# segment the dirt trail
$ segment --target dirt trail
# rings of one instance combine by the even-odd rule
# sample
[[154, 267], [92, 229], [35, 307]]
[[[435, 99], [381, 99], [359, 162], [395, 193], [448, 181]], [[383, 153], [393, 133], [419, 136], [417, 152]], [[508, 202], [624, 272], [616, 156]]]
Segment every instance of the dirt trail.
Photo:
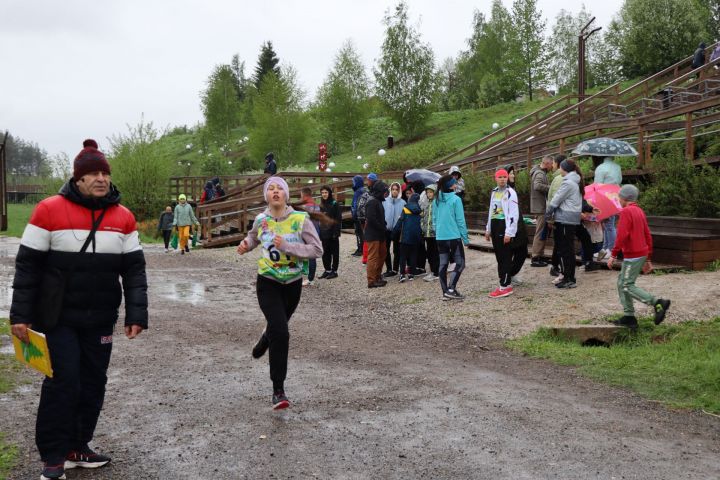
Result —
[[[68, 479], [152, 479], [321, 478], [325, 479], [426, 478], [531, 479], [546, 478], [707, 479], [720, 477], [720, 420], [693, 412], [675, 412], [626, 392], [580, 378], [572, 370], [515, 355], [501, 348], [498, 336], [443, 323], [439, 310], [428, 315], [426, 305], [387, 303], [388, 293], [374, 295], [341, 281], [328, 281], [306, 292], [291, 325], [291, 349], [287, 391], [294, 404], [291, 410], [276, 414], [269, 410], [270, 385], [266, 360], [253, 361], [248, 353], [263, 325], [254, 293], [254, 254], [238, 261], [228, 250], [195, 252], [189, 256], [166, 255], [152, 246], [148, 250], [152, 330], [132, 342], [116, 334], [105, 408], [93, 444], [114, 457], [111, 465], [98, 471], [69, 471]], [[38, 478], [39, 463], [32, 439], [40, 381], [34, 375], [32, 384], [0, 397], [0, 428], [19, 448], [21, 459], [10, 479]], [[0, 310], [6, 302], [13, 261], [11, 256], [0, 260]], [[362, 267], [343, 256], [342, 270], [346, 276], [362, 276]], [[487, 254], [471, 253], [472, 261], [484, 262]], [[412, 295], [429, 287], [416, 281]]]

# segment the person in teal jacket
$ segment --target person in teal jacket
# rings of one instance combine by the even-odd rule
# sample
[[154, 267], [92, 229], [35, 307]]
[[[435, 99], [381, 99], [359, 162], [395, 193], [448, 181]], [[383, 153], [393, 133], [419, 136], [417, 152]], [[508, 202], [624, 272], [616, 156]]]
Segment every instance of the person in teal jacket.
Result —
[[[457, 284], [465, 265], [464, 245], [469, 243], [468, 233], [464, 215], [462, 200], [455, 194], [454, 189], [457, 180], [448, 174], [438, 179], [438, 194], [435, 199], [433, 221], [435, 229], [436, 239], [440, 259], [439, 274], [440, 283], [443, 293], [443, 300], [452, 300], [465, 298], [457, 291]], [[447, 275], [448, 265], [452, 260], [456, 264], [448, 284]]]

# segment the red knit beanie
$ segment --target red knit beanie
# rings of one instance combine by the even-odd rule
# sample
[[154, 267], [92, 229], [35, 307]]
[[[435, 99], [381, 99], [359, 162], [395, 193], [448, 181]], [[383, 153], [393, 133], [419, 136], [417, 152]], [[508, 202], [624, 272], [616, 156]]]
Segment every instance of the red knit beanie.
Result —
[[88, 139], [83, 142], [84, 147], [74, 159], [73, 179], [77, 181], [84, 175], [94, 172], [101, 171], [109, 175], [111, 174], [110, 166], [103, 153], [98, 150], [98, 146], [96, 141], [92, 139]]

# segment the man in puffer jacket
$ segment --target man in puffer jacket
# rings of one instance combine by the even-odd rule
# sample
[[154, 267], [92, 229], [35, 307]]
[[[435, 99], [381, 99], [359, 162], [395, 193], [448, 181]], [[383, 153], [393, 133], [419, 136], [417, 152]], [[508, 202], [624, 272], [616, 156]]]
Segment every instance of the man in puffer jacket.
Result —
[[110, 462], [110, 458], [89, 448], [103, 404], [115, 324], [123, 294], [125, 298], [125, 335], [132, 340], [148, 326], [145, 262], [133, 214], [120, 203], [120, 193], [110, 181], [110, 166], [94, 140], [88, 139], [74, 161], [73, 177], [62, 188], [59, 194], [41, 201], [35, 208], [25, 229], [17, 255], [10, 319], [13, 334], [27, 344], [30, 326], [45, 333], [54, 375], [43, 380], [36, 422], [36, 442], [44, 466], [41, 479], [65, 478], [64, 468], [98, 468]]
[[563, 160], [560, 165], [560, 173], [563, 178], [561, 185], [547, 206], [546, 217], [554, 216], [555, 222], [554, 231], [560, 259], [561, 272], [564, 279], [555, 285], [559, 288], [576, 288], [575, 271], [575, 252], [574, 248], [575, 230], [580, 225], [581, 221], [583, 190], [580, 176], [576, 171], [575, 161], [569, 160]]

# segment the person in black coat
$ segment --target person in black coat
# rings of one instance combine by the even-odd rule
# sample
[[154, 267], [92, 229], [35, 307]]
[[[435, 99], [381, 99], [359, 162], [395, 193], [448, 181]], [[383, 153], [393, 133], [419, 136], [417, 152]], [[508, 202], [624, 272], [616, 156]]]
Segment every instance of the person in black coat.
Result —
[[274, 158], [274, 154], [271, 152], [265, 156], [266, 165], [264, 171], [265, 174], [275, 175], [277, 172], [277, 167], [276, 162]]
[[366, 220], [364, 232], [364, 237], [365, 241], [368, 246], [368, 259], [366, 268], [368, 284], [368, 288], [383, 287], [388, 283], [381, 278], [382, 267], [387, 253], [386, 242], [386, 223], [383, 203], [388, 189], [387, 185], [383, 182], [379, 180], [372, 185], [370, 192], [370, 198], [367, 203], [366, 208]]
[[706, 46], [704, 42], [701, 42], [695, 52], [693, 56], [692, 67], [694, 69], [701, 67], [705, 64], [705, 50]]
[[334, 221], [331, 225], [320, 223], [320, 237], [323, 247], [323, 254], [322, 259], [325, 272], [319, 278], [329, 279], [338, 278], [337, 272], [339, 264], [339, 238], [341, 233], [342, 211], [340, 206], [337, 201], [333, 198], [332, 188], [327, 185], [321, 186], [321, 196], [320, 211]]

